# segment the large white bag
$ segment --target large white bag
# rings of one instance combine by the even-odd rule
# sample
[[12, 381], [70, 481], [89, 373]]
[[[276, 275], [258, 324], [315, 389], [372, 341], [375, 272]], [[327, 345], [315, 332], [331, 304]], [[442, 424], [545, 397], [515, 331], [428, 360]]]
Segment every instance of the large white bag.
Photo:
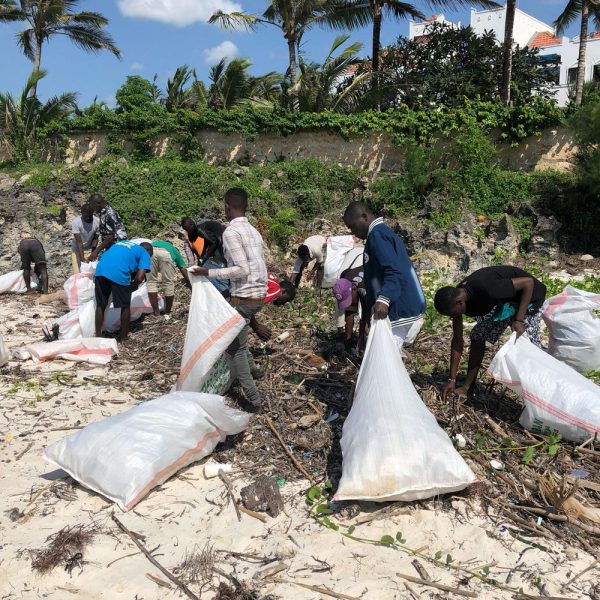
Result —
[[450, 439], [420, 398], [407, 373], [392, 335], [390, 323], [388, 319], [374, 321], [368, 338], [366, 350], [357, 381], [353, 406], [344, 424], [341, 444], [343, 455], [343, 474], [334, 500], [409, 501], [426, 498], [463, 489], [475, 481], [475, 475], [455, 449]]
[[339, 276], [346, 254], [354, 248], [353, 235], [347, 235], [345, 236], [332, 236], [327, 239], [327, 247], [323, 279], [321, 286], [323, 288], [332, 288]]
[[551, 434], [558, 433], [565, 439], [578, 442], [585, 440], [596, 433], [600, 433], [600, 387], [596, 385], [564, 363], [554, 358], [533, 344], [524, 336], [517, 338], [514, 332], [510, 338], [498, 352], [489, 367], [488, 372], [493, 378], [502, 383], [523, 397], [525, 408], [520, 418], [520, 425], [538, 434]]
[[226, 436], [239, 433], [247, 427], [250, 416], [225, 405], [222, 396], [187, 392], [176, 392], [140, 404], [123, 413], [92, 423], [80, 431], [49, 446], [44, 453], [45, 459], [65, 471], [83, 485], [117, 503], [122, 510], [127, 511], [137, 504], [151, 489], [163, 483], [177, 471], [210, 454], [218, 443], [224, 440]]
[[591, 370], [600, 370], [600, 319], [593, 311], [600, 311], [600, 294], [595, 294], [577, 289], [569, 285], [565, 287], [562, 293], [547, 300], [544, 306], [542, 314], [549, 331], [549, 351], [552, 356], [568, 364], [580, 372]]
[[[5, 293], [23, 293], [27, 292], [22, 270], [17, 271], [13, 271], [0, 276], [0, 294]], [[38, 278], [32, 271], [31, 276], [31, 288], [33, 289], [37, 288]]]
[[2, 335], [0, 332], [0, 367], [1, 367], [7, 364], [9, 360], [9, 354], [4, 342], [4, 340]]
[[[146, 283], [142, 283], [132, 294], [130, 308], [130, 318], [131, 322], [138, 320], [145, 314], [149, 314], [153, 312], [149, 299]], [[104, 318], [103, 330], [107, 332], [113, 333], [120, 330], [120, 324], [121, 308], [115, 308], [112, 302], [106, 310]], [[164, 307], [164, 302], [161, 297], [159, 300], [159, 308]]]
[[93, 338], [81, 338], [73, 340], [52, 341], [26, 345], [13, 350], [13, 354], [23, 361], [30, 357], [36, 363], [40, 363], [54, 359], [60, 359], [78, 362], [87, 362], [100, 365], [108, 364], [113, 356], [118, 353], [117, 343], [115, 339]]
[[86, 303], [94, 300], [95, 296], [95, 286], [93, 278], [93, 273], [89, 272], [80, 272], [69, 277], [64, 284], [64, 288], [67, 304], [70, 310], [74, 310]]
[[192, 281], [192, 296], [188, 316], [188, 320], [180, 373], [176, 386], [176, 390], [199, 391], [210, 375], [213, 365], [245, 326], [245, 321], [239, 313], [230, 305], [210, 282], [205, 277], [193, 276]]

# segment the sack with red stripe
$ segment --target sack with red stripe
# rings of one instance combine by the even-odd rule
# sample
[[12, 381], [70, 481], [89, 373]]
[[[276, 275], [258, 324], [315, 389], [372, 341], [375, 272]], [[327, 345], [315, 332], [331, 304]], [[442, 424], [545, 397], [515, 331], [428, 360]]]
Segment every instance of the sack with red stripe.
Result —
[[93, 272], [82, 272], [70, 276], [65, 282], [63, 287], [65, 292], [67, 304], [70, 310], [74, 310], [87, 303], [94, 300], [95, 296], [95, 291], [94, 276]]
[[600, 433], [600, 387], [564, 363], [554, 358], [533, 344], [524, 336], [517, 338], [514, 332], [508, 341], [497, 353], [488, 369], [488, 373], [495, 379], [522, 396], [525, 406], [520, 418], [521, 425], [535, 433], [544, 434], [560, 434], [564, 439], [577, 442], [585, 441], [594, 435]]
[[186, 334], [179, 378], [176, 385], [176, 390], [189, 391], [199, 391], [210, 375], [212, 367], [245, 326], [245, 320], [223, 297], [211, 283], [204, 277], [194, 276], [192, 280], [192, 296], [190, 304]]

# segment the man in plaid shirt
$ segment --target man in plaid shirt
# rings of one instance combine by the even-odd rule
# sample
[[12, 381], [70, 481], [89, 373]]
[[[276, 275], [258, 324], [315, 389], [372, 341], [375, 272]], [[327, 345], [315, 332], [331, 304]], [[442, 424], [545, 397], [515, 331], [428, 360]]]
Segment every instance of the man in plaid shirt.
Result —
[[263, 240], [261, 235], [248, 221], [246, 214], [248, 206], [247, 192], [241, 188], [234, 188], [225, 193], [225, 215], [230, 223], [223, 234], [223, 246], [227, 267], [218, 269], [195, 268], [194, 272], [217, 280], [230, 279], [231, 303], [245, 320], [246, 325], [228, 348], [225, 354], [231, 371], [230, 384], [238, 379], [248, 401], [256, 409], [260, 409], [261, 399], [252, 376], [247, 354], [247, 340], [250, 322], [262, 308], [267, 291], [267, 272], [263, 252]]
[[127, 240], [127, 233], [118, 213], [113, 207], [109, 205], [101, 194], [95, 193], [90, 197], [89, 202], [95, 213], [98, 213], [100, 218], [99, 229], [101, 240], [97, 247], [91, 254], [89, 260], [92, 261], [98, 257], [102, 251], [108, 249], [114, 242]]

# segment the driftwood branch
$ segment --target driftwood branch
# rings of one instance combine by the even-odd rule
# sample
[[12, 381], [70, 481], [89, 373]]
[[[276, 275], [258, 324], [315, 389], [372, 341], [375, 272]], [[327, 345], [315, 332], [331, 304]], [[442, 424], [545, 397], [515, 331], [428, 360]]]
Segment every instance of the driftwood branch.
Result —
[[460, 589], [458, 588], [430, 581], [417, 577], [400, 573], [396, 573], [397, 576], [410, 582], [415, 583], [448, 592], [467, 597], [473, 598], [477, 597], [477, 593]]
[[236, 501], [233, 491], [231, 480], [227, 476], [222, 469], [219, 469], [218, 474], [219, 477], [225, 486], [227, 491], [228, 496], [234, 506], [236, 513], [238, 521], [241, 521], [241, 516], [240, 509]]
[[187, 586], [186, 584], [176, 577], [158, 562], [132, 532], [113, 514], [110, 515], [112, 519], [123, 532], [127, 534], [139, 549], [153, 565], [163, 573], [163, 575], [178, 587], [187, 596], [192, 600], [200, 600]]
[[311, 483], [314, 483], [314, 479], [297, 460], [290, 451], [285, 444], [281, 436], [268, 416], [265, 416], [265, 420], [267, 424], [274, 434], [278, 440], [283, 449], [294, 465]]

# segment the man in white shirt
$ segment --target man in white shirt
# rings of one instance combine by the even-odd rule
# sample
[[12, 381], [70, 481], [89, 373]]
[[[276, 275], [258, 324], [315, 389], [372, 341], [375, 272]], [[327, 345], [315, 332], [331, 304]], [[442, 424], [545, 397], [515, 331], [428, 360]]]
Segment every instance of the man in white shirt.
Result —
[[289, 281], [297, 287], [299, 286], [302, 276], [304, 270], [309, 263], [314, 260], [315, 264], [313, 268], [313, 273], [316, 272], [322, 277], [326, 255], [327, 241], [325, 237], [321, 235], [315, 235], [308, 238], [298, 247], [297, 252], [298, 257], [294, 265]]
[[256, 410], [260, 409], [261, 399], [252, 376], [247, 354], [247, 340], [250, 322], [262, 308], [267, 291], [267, 273], [263, 251], [263, 240], [260, 234], [248, 221], [246, 214], [248, 206], [247, 192], [241, 188], [234, 188], [225, 193], [225, 214], [229, 224], [223, 234], [223, 246], [227, 267], [214, 269], [196, 267], [193, 273], [220, 280], [229, 279], [230, 285], [231, 303], [245, 320], [246, 325], [226, 351], [225, 355], [230, 367], [230, 385], [237, 379], [244, 391], [246, 399]]
[[93, 209], [90, 204], [87, 203], [81, 206], [81, 215], [72, 220], [72, 231], [73, 235], [72, 248], [72, 263], [73, 273], [76, 274], [80, 272], [81, 262], [85, 262], [86, 258], [86, 251], [89, 255], [94, 250], [98, 242], [98, 235], [100, 222], [99, 217], [95, 216]]

